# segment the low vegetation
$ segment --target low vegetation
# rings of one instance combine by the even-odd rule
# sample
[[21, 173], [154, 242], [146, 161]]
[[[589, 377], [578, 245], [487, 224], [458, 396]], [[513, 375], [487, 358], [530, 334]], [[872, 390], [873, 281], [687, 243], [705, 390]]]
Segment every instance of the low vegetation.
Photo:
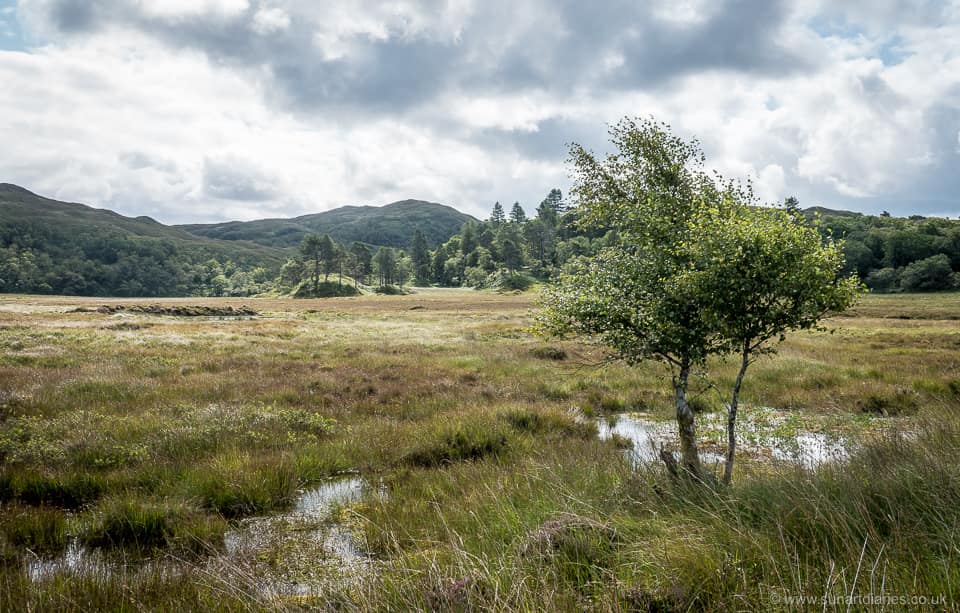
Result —
[[[777, 409], [767, 434], [790, 438], [808, 430], [847, 441], [850, 456], [811, 469], [744, 448], [731, 488], [703, 489], [669, 479], [660, 466], [632, 465], [620, 439], [599, 440], [597, 428], [625, 410], [658, 422], [674, 416], [667, 371], [654, 363], [626, 368], [598, 348], [572, 341], [545, 343], [530, 335], [532, 295], [435, 289], [410, 295], [296, 300], [213, 299], [163, 300], [164, 307], [252, 308], [261, 315], [252, 318], [174, 317], [147, 311], [97, 312], [98, 300], [7, 296], [0, 299], [0, 610], [154, 609], [159, 610], [394, 609], [807, 610], [788, 598], [832, 596], [826, 610], [846, 610], [845, 595], [945, 598], [944, 610], [959, 603], [960, 378], [959, 294], [869, 296], [851, 312], [826, 322], [827, 330], [800, 331], [783, 342], [779, 355], [756, 361], [740, 395], [746, 416], [757, 406]], [[369, 485], [357, 499], [340, 503], [312, 524], [282, 522], [283, 539], [238, 552], [231, 543], [257, 517], [290, 514], [302, 492], [347, 472]], [[704, 425], [723, 401], [695, 372], [689, 390]], [[332, 524], [357, 549], [355, 566], [330, 561], [332, 545], [318, 536]], [[722, 386], [734, 382], [739, 365], [717, 359], [707, 364]], [[314, 595], [292, 596], [267, 581], [278, 572]]]

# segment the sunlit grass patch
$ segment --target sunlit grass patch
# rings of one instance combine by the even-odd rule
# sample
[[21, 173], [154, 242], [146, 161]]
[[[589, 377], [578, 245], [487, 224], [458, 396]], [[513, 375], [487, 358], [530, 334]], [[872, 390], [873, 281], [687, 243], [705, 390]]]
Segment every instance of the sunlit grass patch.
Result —
[[200, 505], [226, 517], [239, 517], [262, 514], [287, 508], [292, 504], [299, 481], [293, 459], [289, 453], [254, 455], [239, 450], [226, 453], [200, 465], [185, 475], [183, 486], [186, 495], [198, 501]]
[[504, 426], [495, 420], [469, 418], [447, 423], [434, 423], [430, 428], [418, 433], [416, 438], [402, 456], [401, 463], [413, 466], [433, 467], [460, 461], [480, 459], [487, 456], [494, 455], [506, 449], [509, 440]]

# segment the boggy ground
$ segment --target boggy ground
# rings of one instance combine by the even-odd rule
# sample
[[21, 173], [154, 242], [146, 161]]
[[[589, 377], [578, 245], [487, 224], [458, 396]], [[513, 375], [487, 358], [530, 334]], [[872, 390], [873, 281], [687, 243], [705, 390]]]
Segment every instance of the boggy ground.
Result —
[[[938, 610], [960, 607], [960, 294], [868, 297], [854, 312], [827, 322], [830, 330], [792, 335], [776, 355], [752, 366], [744, 388], [745, 439], [792, 439], [803, 431], [820, 432], [850, 444], [850, 456], [814, 468], [778, 460], [758, 445], [745, 445], [733, 488], [712, 491], [669, 482], [658, 466], [633, 466], [617, 437], [599, 440], [596, 423], [623, 412], [640, 413], [649, 421], [670, 419], [669, 375], [655, 364], [633, 369], [605, 361], [603, 350], [574, 342], [544, 342], [528, 334], [533, 296], [421, 289], [415, 295], [308, 300], [222, 299], [137, 300], [0, 296], [0, 610], [350, 609], [824, 610], [919, 607], [922, 596]], [[343, 473], [367, 483], [363, 495], [334, 505], [323, 518], [287, 521], [299, 492]], [[277, 516], [272, 538], [252, 549], [225, 546], [251, 516]], [[703, 379], [694, 395], [703, 416], [705, 449], [720, 450], [714, 412], [723, 398]], [[318, 531], [332, 523], [362, 560], [348, 579]], [[223, 313], [249, 307], [256, 317], [172, 316], [151, 313]], [[711, 364], [720, 390], [732, 380], [734, 364]], [[39, 573], [44, 560], [74, 560]], [[162, 305], [165, 309], [118, 309], [136, 305]]]

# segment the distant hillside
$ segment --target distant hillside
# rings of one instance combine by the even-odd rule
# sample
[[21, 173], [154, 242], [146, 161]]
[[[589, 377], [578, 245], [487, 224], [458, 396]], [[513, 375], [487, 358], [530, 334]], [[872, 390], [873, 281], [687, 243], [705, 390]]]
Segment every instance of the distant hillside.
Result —
[[857, 212], [842, 210], [832, 209], [820, 206], [815, 206], [803, 209], [803, 213], [808, 216], [812, 216], [816, 214], [825, 217], [852, 217], [863, 216], [863, 214]]
[[350, 245], [354, 240], [374, 245], [407, 248], [417, 228], [422, 231], [431, 247], [444, 242], [459, 231], [464, 222], [475, 219], [446, 205], [416, 200], [404, 200], [379, 207], [371, 206], [346, 206], [325, 212], [288, 219], [267, 219], [245, 222], [185, 225], [176, 227], [195, 235], [229, 241], [242, 240], [274, 247], [296, 247], [309, 233], [328, 234], [338, 243]]
[[27, 292], [81, 295], [168, 296], [226, 292], [241, 279], [233, 279], [237, 272], [245, 274], [243, 282], [252, 287], [251, 275], [272, 278], [285, 258], [284, 251], [251, 243], [219, 241], [196, 236], [178, 228], [166, 226], [148, 217], [129, 218], [108, 210], [47, 199], [15, 185], [0, 183], [0, 292]]
[[915, 215], [905, 218], [883, 215], [877, 216], [813, 206], [803, 211], [809, 218], [818, 213], [824, 234], [844, 241], [843, 246], [847, 272], [856, 272], [872, 290], [880, 292], [915, 291], [931, 291], [960, 289], [960, 222], [944, 218]]

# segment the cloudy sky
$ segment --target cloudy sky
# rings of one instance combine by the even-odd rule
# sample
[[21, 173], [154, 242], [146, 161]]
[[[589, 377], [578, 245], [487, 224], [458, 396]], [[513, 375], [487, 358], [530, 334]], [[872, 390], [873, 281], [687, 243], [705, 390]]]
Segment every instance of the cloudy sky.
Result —
[[773, 202], [795, 194], [803, 204], [898, 214], [960, 215], [960, 0], [921, 1], [767, 0], [390, 0], [0, 0], [0, 181], [16, 183], [45, 195], [177, 223], [299, 215], [347, 204], [381, 204], [409, 197], [442, 202], [484, 218], [494, 201], [523, 203], [530, 212], [552, 186], [567, 190], [566, 143], [577, 142], [603, 152], [607, 125], [625, 116], [656, 116], [685, 136], [698, 136], [712, 165], [729, 177], [752, 178], [761, 197]]

